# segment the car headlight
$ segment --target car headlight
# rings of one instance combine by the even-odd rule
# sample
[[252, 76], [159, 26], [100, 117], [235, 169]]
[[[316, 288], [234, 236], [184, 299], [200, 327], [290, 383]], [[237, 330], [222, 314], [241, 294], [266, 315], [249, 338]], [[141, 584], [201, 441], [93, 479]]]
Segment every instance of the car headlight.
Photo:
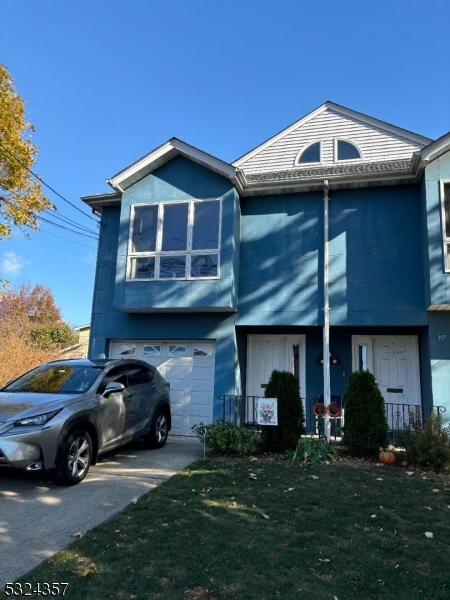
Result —
[[26, 426], [39, 425], [43, 425], [61, 411], [59, 410], [47, 413], [29, 417], [14, 422], [14, 426]]

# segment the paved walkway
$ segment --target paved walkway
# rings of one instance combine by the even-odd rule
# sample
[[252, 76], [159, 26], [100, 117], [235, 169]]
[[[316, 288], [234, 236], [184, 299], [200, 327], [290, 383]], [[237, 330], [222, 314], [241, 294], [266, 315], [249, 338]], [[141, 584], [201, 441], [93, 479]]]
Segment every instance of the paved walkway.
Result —
[[161, 450], [144, 450], [136, 443], [102, 456], [99, 463], [91, 469], [84, 481], [73, 487], [60, 487], [49, 481], [40, 481], [6, 469], [0, 470], [0, 589], [4, 589], [6, 583], [11, 582], [63, 548], [73, 541], [72, 534], [76, 532], [84, 533], [123, 509], [134, 499], [143, 495], [203, 455], [203, 446], [197, 438], [171, 437]]

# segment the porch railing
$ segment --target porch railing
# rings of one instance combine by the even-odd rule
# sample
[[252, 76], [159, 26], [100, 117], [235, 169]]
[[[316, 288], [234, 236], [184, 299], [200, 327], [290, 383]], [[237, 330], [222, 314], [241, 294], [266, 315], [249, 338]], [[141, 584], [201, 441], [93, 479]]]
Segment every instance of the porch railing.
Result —
[[[259, 431], [259, 425], [257, 424], [256, 411], [258, 396], [220, 395], [219, 399], [222, 403], [222, 417], [224, 421], [230, 421], [239, 426], [246, 426], [255, 430]], [[434, 410], [440, 414], [445, 412], [446, 408], [442, 406], [425, 406], [400, 403], [386, 403], [385, 408], [389, 431], [391, 437], [408, 425], [411, 413], [419, 414], [424, 422]], [[313, 414], [313, 405], [324, 400], [323, 398], [302, 398], [305, 418], [305, 424], [306, 433], [311, 435], [323, 433], [322, 421]], [[341, 415], [337, 418], [331, 418], [331, 434], [334, 438], [342, 436], [345, 419], [345, 401], [339, 396], [332, 396], [330, 401], [335, 402], [341, 406]]]

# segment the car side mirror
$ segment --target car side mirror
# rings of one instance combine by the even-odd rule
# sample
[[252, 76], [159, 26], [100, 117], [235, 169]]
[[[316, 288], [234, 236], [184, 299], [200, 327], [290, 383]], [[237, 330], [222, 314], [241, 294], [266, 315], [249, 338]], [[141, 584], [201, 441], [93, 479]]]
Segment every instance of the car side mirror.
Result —
[[103, 397], [107, 397], [112, 393], [117, 392], [121, 392], [126, 388], [123, 384], [118, 382], [112, 381], [107, 384], [105, 389], [102, 395]]

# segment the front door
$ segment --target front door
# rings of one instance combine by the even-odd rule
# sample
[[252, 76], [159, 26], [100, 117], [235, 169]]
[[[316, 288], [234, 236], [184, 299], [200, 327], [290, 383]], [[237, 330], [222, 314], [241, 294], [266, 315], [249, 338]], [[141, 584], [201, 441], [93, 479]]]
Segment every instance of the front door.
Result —
[[365, 368], [372, 371], [378, 383], [379, 388], [387, 406], [388, 422], [390, 429], [397, 429], [408, 423], [408, 417], [411, 405], [421, 406], [418, 349], [417, 336], [371, 336], [369, 337], [355, 337], [353, 349], [354, 363], [354, 370]]
[[374, 339], [374, 374], [386, 403], [420, 405], [418, 378], [418, 366], [416, 358], [417, 354], [415, 340], [411, 337], [383, 337]]
[[[246, 396], [264, 397], [265, 389], [273, 370], [288, 371], [294, 373], [299, 379], [301, 395], [305, 396], [305, 336], [269, 335], [248, 335], [247, 375]], [[254, 416], [254, 403], [249, 401], [246, 411], [246, 422], [253, 422]]]

